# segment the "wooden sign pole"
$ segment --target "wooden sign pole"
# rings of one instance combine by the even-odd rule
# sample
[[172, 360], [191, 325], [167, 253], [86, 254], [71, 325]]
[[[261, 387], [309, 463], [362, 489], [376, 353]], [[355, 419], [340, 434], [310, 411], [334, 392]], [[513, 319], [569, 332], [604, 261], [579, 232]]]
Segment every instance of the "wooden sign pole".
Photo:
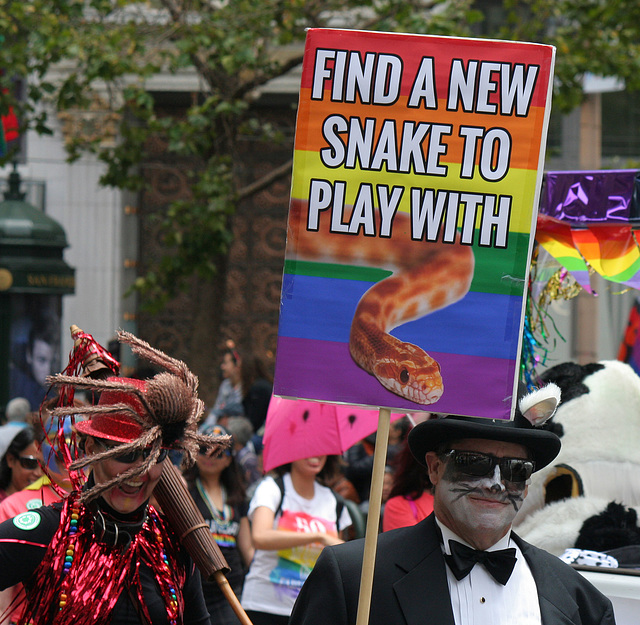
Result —
[[382, 492], [390, 426], [390, 409], [380, 408], [374, 455], [374, 459], [364, 549], [356, 625], [368, 625], [377, 546], [377, 540], [379, 529]]

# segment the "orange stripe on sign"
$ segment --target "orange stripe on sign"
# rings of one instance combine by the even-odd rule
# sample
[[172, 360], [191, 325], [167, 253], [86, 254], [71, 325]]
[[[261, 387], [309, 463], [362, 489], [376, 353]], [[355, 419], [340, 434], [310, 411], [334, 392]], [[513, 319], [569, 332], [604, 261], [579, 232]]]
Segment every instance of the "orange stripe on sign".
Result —
[[[347, 120], [347, 127], [352, 118], [356, 118], [360, 127], [364, 128], [367, 119], [374, 120], [374, 150], [380, 132], [386, 119], [394, 120], [399, 146], [401, 140], [403, 125], [405, 121], [447, 125], [451, 126], [452, 135], [441, 138], [446, 147], [445, 160], [450, 163], [462, 163], [465, 140], [460, 134], [460, 126], [465, 126], [482, 128], [486, 132], [496, 128], [503, 129], [510, 135], [511, 141], [510, 168], [537, 170], [541, 143], [530, 139], [541, 136], [544, 119], [544, 108], [531, 107], [526, 118], [511, 116], [495, 116], [472, 113], [459, 113], [446, 111], [446, 102], [440, 99], [438, 110], [422, 110], [410, 109], [405, 106], [406, 98], [399, 104], [388, 108], [387, 118], [380, 118], [381, 108], [358, 104], [337, 104], [325, 99], [321, 102], [309, 100], [309, 90], [302, 89], [296, 129], [296, 150], [316, 152], [331, 145], [323, 135], [323, 126], [326, 119], [333, 115], [339, 115]], [[428, 133], [423, 140], [423, 148], [428, 149], [429, 135]], [[346, 133], [339, 133], [342, 140], [346, 142]], [[479, 161], [480, 153], [477, 149], [475, 164]]]

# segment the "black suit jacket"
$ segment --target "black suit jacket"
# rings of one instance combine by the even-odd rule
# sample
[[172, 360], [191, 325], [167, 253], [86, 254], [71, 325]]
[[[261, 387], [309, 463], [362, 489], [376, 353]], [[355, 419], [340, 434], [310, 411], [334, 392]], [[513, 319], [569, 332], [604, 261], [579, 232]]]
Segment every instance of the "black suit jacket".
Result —
[[[455, 625], [450, 601], [445, 566], [434, 516], [432, 515], [417, 525], [386, 532], [379, 536], [378, 541], [369, 625]], [[291, 616], [290, 625], [354, 625], [356, 621], [364, 539], [324, 549], [311, 574], [302, 589]], [[577, 572], [554, 556], [523, 541], [514, 534], [513, 536], [529, 565], [537, 585], [543, 625], [615, 625], [611, 602]]]

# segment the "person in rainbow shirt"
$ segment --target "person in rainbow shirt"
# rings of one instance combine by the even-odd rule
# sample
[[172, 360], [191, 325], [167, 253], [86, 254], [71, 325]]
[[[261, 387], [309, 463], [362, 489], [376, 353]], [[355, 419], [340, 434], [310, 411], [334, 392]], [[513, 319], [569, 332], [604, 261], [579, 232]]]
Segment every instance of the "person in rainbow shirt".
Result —
[[322, 481], [330, 481], [337, 473], [341, 460], [339, 456], [318, 456], [298, 460], [277, 468], [259, 484], [250, 503], [248, 515], [252, 525], [252, 540], [256, 551], [242, 592], [242, 604], [254, 625], [286, 625], [299, 592], [324, 547], [342, 543], [342, 532], [352, 524], [351, 517], [341, 501]]

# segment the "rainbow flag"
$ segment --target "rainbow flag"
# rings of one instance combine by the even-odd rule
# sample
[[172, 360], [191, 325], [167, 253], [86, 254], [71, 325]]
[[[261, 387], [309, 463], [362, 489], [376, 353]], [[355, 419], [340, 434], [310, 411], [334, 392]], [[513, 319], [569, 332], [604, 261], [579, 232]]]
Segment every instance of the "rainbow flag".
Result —
[[537, 223], [536, 239], [544, 249], [556, 259], [558, 263], [570, 272], [583, 289], [592, 294], [589, 278], [589, 268], [580, 252], [575, 246], [571, 226], [555, 219], [539, 214]]
[[[542, 154], [549, 114], [554, 48], [537, 44], [357, 31], [311, 29], [307, 35], [297, 121], [288, 237], [283, 281], [274, 392], [280, 396], [390, 408], [397, 411], [420, 410], [501, 418], [510, 417], [519, 355], [528, 270], [542, 174]], [[428, 406], [390, 391], [352, 359], [349, 342], [354, 312], [365, 292], [385, 278], [399, 275], [398, 261], [423, 254], [426, 245], [462, 246], [472, 251], [473, 266], [469, 289], [456, 302], [401, 324], [391, 331], [396, 338], [424, 349], [439, 365], [444, 385], [443, 395]], [[406, 288], [409, 295], [444, 290], [454, 280], [434, 267], [433, 272]], [[399, 308], [414, 306], [398, 295], [391, 303]]]
[[612, 225], [595, 225], [588, 228], [572, 231], [574, 241], [577, 248], [588, 263], [595, 271], [608, 280], [626, 285], [633, 288], [640, 288], [640, 251], [631, 225]]
[[555, 259], [571, 273], [579, 284], [588, 292], [593, 293], [589, 278], [589, 267], [608, 280], [633, 288], [640, 289], [640, 248], [631, 225], [609, 224], [592, 224], [578, 228], [543, 215], [539, 215], [536, 239]]
[[592, 292], [589, 280], [590, 272], [595, 271], [605, 279], [634, 288], [640, 288], [640, 250], [633, 227], [640, 218], [640, 207], [638, 200], [640, 189], [640, 176], [637, 170], [598, 170], [592, 171], [554, 171], [546, 173], [537, 226], [536, 240], [562, 265], [570, 272], [585, 290]]

